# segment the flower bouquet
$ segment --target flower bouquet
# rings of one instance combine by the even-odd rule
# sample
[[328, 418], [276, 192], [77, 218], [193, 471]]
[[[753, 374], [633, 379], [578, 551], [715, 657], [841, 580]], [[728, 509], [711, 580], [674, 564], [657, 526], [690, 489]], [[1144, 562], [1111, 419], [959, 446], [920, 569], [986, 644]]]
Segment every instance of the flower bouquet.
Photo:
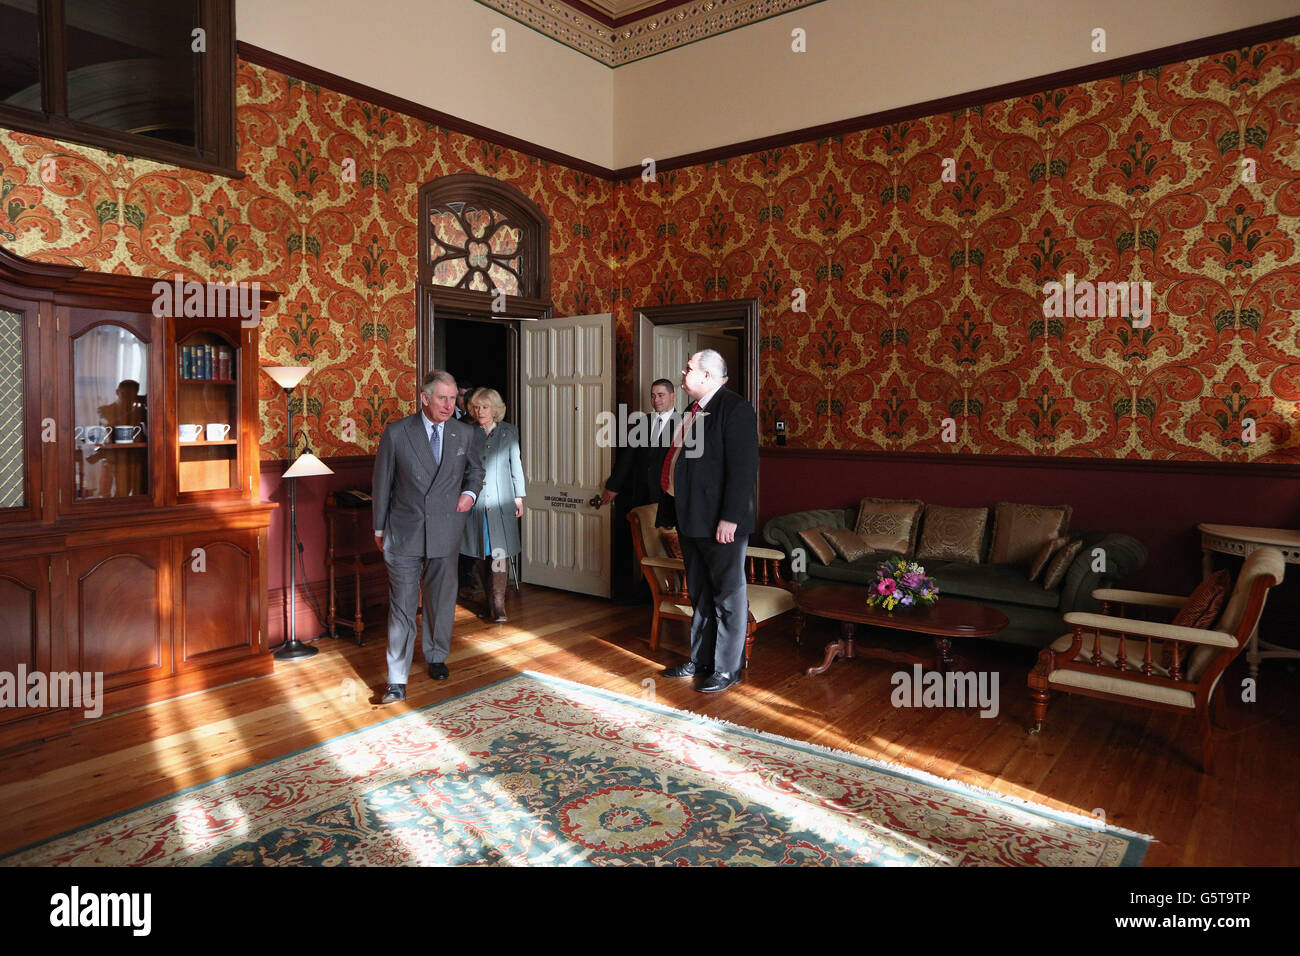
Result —
[[940, 596], [934, 579], [926, 577], [923, 566], [897, 555], [882, 562], [876, 572], [876, 582], [868, 587], [871, 592], [866, 602], [868, 606], [881, 608], [890, 612], [897, 607], [907, 607], [935, 604]]

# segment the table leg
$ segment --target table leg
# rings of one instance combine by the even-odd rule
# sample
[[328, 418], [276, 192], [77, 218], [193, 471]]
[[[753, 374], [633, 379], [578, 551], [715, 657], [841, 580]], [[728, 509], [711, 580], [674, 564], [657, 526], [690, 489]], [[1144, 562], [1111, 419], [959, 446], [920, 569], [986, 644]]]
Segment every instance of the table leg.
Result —
[[802, 611], [796, 607], [794, 614], [794, 640], [796, 644], [800, 644], [802, 632], [805, 624], [805, 616]]
[[805, 673], [809, 676], [816, 676], [824, 673], [835, 660], [841, 657], [852, 658], [854, 654], [854, 625], [850, 623], [842, 623], [842, 639], [827, 643], [824, 661], [820, 667], [809, 667]]
[[336, 638], [336, 589], [334, 515], [331, 513], [327, 518], [326, 524], [327, 534], [327, 556], [326, 561], [329, 571], [328, 579], [329, 593], [329, 600], [327, 620], [329, 638]]
[[1203, 548], [1202, 555], [1202, 573], [1203, 577], [1209, 577], [1213, 572], [1213, 551]]
[[946, 637], [935, 637], [934, 641], [936, 650], [937, 668], [940, 673], [946, 673], [952, 666], [954, 662], [951, 639]]

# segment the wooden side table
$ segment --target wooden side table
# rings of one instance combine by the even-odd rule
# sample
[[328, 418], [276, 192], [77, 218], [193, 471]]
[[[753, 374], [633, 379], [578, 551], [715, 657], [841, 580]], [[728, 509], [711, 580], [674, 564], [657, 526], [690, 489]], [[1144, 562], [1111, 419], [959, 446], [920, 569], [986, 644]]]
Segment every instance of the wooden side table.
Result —
[[[1213, 553], [1221, 553], [1244, 557], [1260, 547], [1276, 547], [1281, 551], [1287, 564], [1300, 566], [1300, 531], [1283, 529], [1237, 526], [1203, 523], [1198, 525], [1201, 537], [1203, 575], [1207, 576], [1213, 572]], [[1265, 659], [1300, 659], [1300, 650], [1283, 647], [1259, 640], [1257, 628], [1252, 634], [1246, 651], [1250, 676], [1257, 679], [1260, 660]]]
[[[362, 611], [362, 546], [367, 538], [373, 536], [371, 528], [371, 508], [346, 506], [340, 504], [335, 494], [329, 494], [326, 499], [324, 510], [327, 538], [326, 564], [328, 569], [329, 595], [327, 625], [329, 637], [337, 637], [336, 570], [340, 564], [347, 565], [353, 576], [355, 606], [351, 624], [357, 645], [363, 645], [364, 621]], [[337, 524], [349, 529], [350, 546], [341, 554], [339, 546], [340, 535]]]

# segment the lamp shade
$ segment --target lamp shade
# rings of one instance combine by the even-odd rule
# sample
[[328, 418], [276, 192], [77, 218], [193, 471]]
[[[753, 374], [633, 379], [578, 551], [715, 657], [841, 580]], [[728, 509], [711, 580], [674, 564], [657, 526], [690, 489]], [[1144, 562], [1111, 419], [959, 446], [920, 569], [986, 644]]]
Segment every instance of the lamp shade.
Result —
[[311, 371], [311, 367], [303, 366], [268, 366], [263, 368], [282, 388], [292, 389]]
[[295, 478], [330, 475], [333, 471], [311, 452], [305, 452], [299, 456], [283, 474], [282, 478]]

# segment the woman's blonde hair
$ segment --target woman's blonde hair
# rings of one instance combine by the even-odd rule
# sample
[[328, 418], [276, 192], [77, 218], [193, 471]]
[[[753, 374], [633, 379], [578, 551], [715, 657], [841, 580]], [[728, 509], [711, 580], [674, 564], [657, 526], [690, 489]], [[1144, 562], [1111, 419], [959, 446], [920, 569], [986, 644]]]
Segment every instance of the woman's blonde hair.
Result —
[[503, 420], [506, 410], [506, 405], [498, 392], [494, 389], [485, 387], [475, 390], [466, 400], [466, 406], [472, 417], [477, 417], [474, 410], [476, 405], [485, 404], [492, 408], [494, 422], [498, 423]]

